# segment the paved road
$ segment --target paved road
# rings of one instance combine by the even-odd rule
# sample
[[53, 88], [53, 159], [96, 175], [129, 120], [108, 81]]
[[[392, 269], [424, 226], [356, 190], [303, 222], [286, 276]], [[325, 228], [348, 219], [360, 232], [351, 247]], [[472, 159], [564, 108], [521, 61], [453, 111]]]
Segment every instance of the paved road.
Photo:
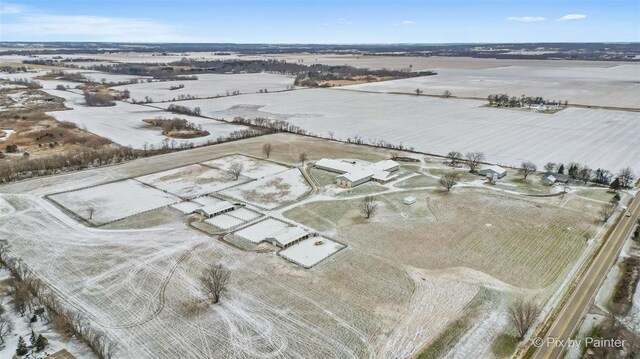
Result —
[[543, 339], [554, 338], [559, 340], [549, 344], [545, 343], [537, 350], [533, 358], [537, 359], [546, 358], [561, 358], [564, 348], [558, 341], [570, 339], [591, 306], [600, 287], [611, 267], [616, 261], [625, 242], [634, 228], [640, 215], [640, 195], [638, 195], [629, 207], [632, 217], [623, 217], [588, 269], [582, 276], [576, 288]]

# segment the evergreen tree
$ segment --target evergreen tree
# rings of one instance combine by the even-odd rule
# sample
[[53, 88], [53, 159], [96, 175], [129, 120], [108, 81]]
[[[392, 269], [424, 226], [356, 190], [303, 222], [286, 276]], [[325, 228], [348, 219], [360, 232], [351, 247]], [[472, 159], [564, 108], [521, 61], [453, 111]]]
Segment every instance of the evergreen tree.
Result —
[[47, 347], [48, 343], [48, 341], [44, 336], [40, 334], [37, 339], [35, 344], [36, 350], [38, 352], [43, 350]]
[[618, 177], [616, 177], [612, 183], [611, 183], [609, 188], [612, 190], [616, 191], [616, 192], [620, 190], [621, 187], [620, 182]]
[[560, 164], [560, 166], [558, 170], [558, 173], [563, 174], [564, 174], [564, 171], [565, 169], [563, 164]]
[[34, 331], [33, 330], [32, 328], [30, 337], [29, 339], [32, 346], [35, 346], [37, 338]]
[[28, 349], [26, 344], [22, 336], [20, 336], [16, 351], [16, 354], [20, 356], [26, 355], [28, 353]]

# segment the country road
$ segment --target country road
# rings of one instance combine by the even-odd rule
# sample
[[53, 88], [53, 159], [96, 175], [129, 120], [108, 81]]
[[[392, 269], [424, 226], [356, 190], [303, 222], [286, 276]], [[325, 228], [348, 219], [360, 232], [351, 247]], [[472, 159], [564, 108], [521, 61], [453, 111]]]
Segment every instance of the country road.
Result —
[[626, 240], [633, 230], [640, 215], [640, 195], [637, 195], [627, 209], [631, 212], [631, 217], [623, 216], [598, 254], [589, 267], [582, 275], [577, 286], [553, 323], [545, 335], [543, 339], [556, 338], [554, 342], [548, 345], [543, 344], [532, 357], [536, 359], [547, 358], [562, 358], [564, 347], [557, 343], [571, 338], [591, 306], [600, 287], [610, 269], [617, 259]]

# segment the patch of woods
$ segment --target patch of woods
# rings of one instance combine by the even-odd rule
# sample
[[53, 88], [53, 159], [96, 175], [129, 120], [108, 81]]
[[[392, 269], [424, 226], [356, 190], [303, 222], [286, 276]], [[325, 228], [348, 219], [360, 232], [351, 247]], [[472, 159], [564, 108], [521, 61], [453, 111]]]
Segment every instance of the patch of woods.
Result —
[[12, 79], [8, 81], [9, 84], [16, 85], [24, 86], [29, 89], [41, 89], [42, 85], [38, 82], [27, 78], [21, 78], [19, 79]]
[[144, 122], [160, 128], [162, 129], [162, 134], [168, 137], [184, 139], [187, 138], [193, 138], [207, 136], [211, 133], [202, 129], [202, 125], [196, 125], [184, 119], [176, 118], [171, 119], [159, 118], [155, 119], [151, 119], [143, 120]]
[[519, 97], [513, 96], [506, 94], [490, 94], [487, 98], [489, 106], [496, 107], [525, 108], [541, 105], [546, 106], [553, 107], [557, 109], [568, 106], [568, 101], [550, 100], [539, 97], [527, 96], [523, 94]]
[[[369, 82], [423, 76], [437, 75], [432, 71], [426, 71], [416, 72], [384, 69], [374, 70], [343, 65], [335, 66], [320, 64], [305, 65], [300, 63], [272, 59], [268, 60], [199, 60], [183, 58], [179, 61], [173, 62], [166, 65], [160, 64], [139, 64], [127, 63], [89, 66], [88, 69], [104, 72], [140, 76], [150, 76], [157, 80], [197, 80], [196, 76], [190, 75], [203, 73], [220, 74], [259, 73], [264, 72], [292, 75], [296, 76], [295, 85], [310, 87], [330, 87], [334, 81], [348, 81]], [[55, 62], [47, 63], [46, 60], [43, 64], [55, 66]]]
[[84, 91], [84, 98], [86, 106], [96, 107], [100, 107], [115, 106], [116, 104], [114, 97], [108, 93], [99, 93]]
[[8, 73], [11, 74], [23, 72], [28, 72], [28, 71], [27, 67], [23, 65], [24, 66], [0, 66], [0, 72]]
[[246, 119], [242, 117], [235, 117], [231, 123], [239, 124], [252, 127], [258, 127], [268, 131], [269, 133], [280, 132], [294, 133], [295, 134], [306, 135], [309, 133], [301, 127], [292, 124], [284, 120], [273, 120], [266, 118], [260, 118]]
[[[623, 260], [620, 266], [620, 277], [613, 292], [609, 307], [614, 314], [621, 315], [627, 314], [631, 308], [633, 303], [633, 298], [638, 286], [640, 278], [640, 257], [637, 255], [630, 255]], [[640, 221], [639, 219], [632, 235], [632, 238], [635, 242], [634, 247], [637, 252], [638, 242], [640, 242]]]
[[[582, 358], [586, 359], [615, 358], [629, 358], [631, 359], [640, 357], [640, 337], [629, 330], [623, 325], [615, 315], [609, 314], [601, 323], [592, 328], [588, 336], [594, 340], [591, 342], [585, 342], [586, 349]], [[621, 345], [604, 345], [601, 343], [615, 343], [617, 340]]]
[[[18, 314], [31, 317], [31, 321], [43, 320], [51, 324], [55, 331], [69, 339], [74, 338], [86, 344], [99, 359], [110, 359], [116, 357], [118, 345], [101, 330], [91, 325], [89, 320], [85, 314], [70, 307], [65, 301], [58, 297], [57, 291], [51, 288], [34, 273], [29, 268], [26, 263], [19, 258], [11, 255], [10, 246], [7, 240], [0, 240], [0, 264], [10, 271], [12, 278], [9, 283], [13, 306]], [[21, 336], [15, 353], [21, 356], [26, 355], [31, 351], [43, 351], [48, 344], [46, 338], [40, 335], [36, 336], [32, 330], [31, 343], [31, 349]], [[12, 330], [13, 325], [9, 323], [7, 317], [0, 315], [0, 339], [3, 340]]]
[[186, 115], [196, 116], [200, 116], [201, 115], [201, 111], [200, 107], [191, 108], [184, 106], [172, 104], [167, 107], [167, 111], [174, 113]]

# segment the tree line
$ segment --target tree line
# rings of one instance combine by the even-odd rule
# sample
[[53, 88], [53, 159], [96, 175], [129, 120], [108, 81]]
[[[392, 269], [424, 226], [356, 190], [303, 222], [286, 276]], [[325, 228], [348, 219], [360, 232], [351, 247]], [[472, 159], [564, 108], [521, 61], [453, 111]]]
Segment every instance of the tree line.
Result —
[[554, 100], [551, 101], [538, 96], [538, 97], [527, 96], [523, 94], [519, 97], [514, 96], [510, 96], [507, 94], [490, 94], [487, 98], [490, 106], [503, 107], [519, 107], [519, 108], [542, 104], [547, 105], [558, 106], [562, 106], [567, 107], [569, 102], [565, 100], [564, 103], [562, 101]]

